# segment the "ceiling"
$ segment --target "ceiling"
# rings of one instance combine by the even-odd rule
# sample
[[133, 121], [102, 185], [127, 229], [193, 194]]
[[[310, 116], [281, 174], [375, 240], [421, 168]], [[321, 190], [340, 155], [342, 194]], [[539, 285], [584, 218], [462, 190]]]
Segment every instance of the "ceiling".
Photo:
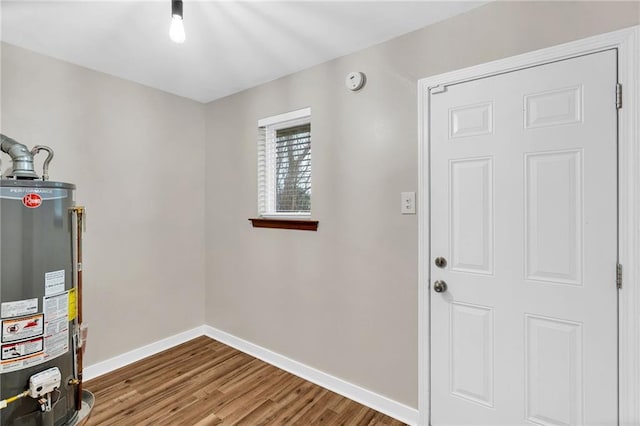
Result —
[[202, 102], [208, 102], [376, 44], [480, 6], [487, 2], [428, 1], [184, 1], [184, 21], [186, 40], [184, 44], [175, 44], [168, 38], [171, 4], [170, 0], [124, 1], [56, 1], [2, 0], [0, 7], [2, 41], [53, 57]]

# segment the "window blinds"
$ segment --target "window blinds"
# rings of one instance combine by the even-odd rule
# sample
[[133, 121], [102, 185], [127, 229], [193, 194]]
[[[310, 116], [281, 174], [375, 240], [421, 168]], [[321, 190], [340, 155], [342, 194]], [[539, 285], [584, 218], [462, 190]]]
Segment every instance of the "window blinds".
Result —
[[259, 128], [258, 160], [258, 202], [261, 215], [290, 215], [309, 214], [311, 207], [311, 128], [308, 117], [300, 119], [266, 126]]
[[311, 156], [310, 123], [275, 131], [275, 150], [276, 212], [309, 212], [311, 203]]

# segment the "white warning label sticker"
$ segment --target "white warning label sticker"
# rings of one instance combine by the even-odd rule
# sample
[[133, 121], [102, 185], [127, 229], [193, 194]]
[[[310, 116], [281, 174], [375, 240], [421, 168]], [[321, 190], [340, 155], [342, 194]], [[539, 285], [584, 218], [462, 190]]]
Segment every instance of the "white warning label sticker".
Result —
[[2, 343], [0, 347], [0, 373], [22, 370], [48, 361], [69, 352], [69, 291], [61, 293], [43, 298], [43, 312], [32, 315], [2, 321]]
[[68, 291], [64, 293], [44, 298], [44, 308], [45, 324], [44, 335], [45, 339], [44, 344], [45, 355], [48, 361], [69, 351], [69, 324], [68, 320], [69, 304], [69, 298]]
[[44, 320], [42, 314], [14, 319], [2, 320], [2, 343], [11, 342], [30, 338], [42, 335], [44, 330]]
[[43, 337], [38, 338], [20, 342], [2, 345], [1, 350], [1, 357], [2, 361], [9, 360], [13, 360], [14, 363], [20, 362], [19, 358], [21, 358], [43, 352]]
[[1, 303], [0, 312], [1, 318], [7, 318], [26, 315], [34, 314], [38, 312], [38, 301], [37, 297], [32, 299], [28, 299], [10, 302], [5, 302]]
[[45, 273], [45, 296], [49, 296], [63, 292], [65, 289], [65, 270], [59, 270]]
[[0, 372], [4, 373], [28, 368], [42, 363], [47, 360], [43, 349], [44, 345], [42, 337], [25, 341], [12, 343], [2, 344], [0, 351], [1, 351]]

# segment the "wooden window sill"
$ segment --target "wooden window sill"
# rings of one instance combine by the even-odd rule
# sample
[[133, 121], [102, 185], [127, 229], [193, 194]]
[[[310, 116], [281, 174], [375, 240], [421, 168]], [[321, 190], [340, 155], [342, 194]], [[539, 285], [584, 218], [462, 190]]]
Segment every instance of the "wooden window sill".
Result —
[[250, 218], [249, 221], [251, 221], [254, 228], [263, 228], [286, 229], [300, 230], [313, 231], [317, 231], [318, 225], [319, 222], [314, 220], [282, 219], [260, 218]]

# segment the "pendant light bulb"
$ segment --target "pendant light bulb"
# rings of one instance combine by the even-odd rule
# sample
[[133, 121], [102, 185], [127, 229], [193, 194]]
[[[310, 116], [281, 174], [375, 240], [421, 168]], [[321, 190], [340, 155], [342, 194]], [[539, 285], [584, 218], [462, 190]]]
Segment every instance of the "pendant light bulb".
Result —
[[186, 37], [185, 34], [183, 22], [182, 18], [176, 15], [175, 14], [172, 18], [169, 35], [170, 35], [171, 40], [177, 43], [183, 43]]
[[183, 43], [186, 37], [185, 34], [183, 22], [183, 9], [182, 0], [172, 0], [172, 19], [169, 34], [171, 40], [177, 43]]

